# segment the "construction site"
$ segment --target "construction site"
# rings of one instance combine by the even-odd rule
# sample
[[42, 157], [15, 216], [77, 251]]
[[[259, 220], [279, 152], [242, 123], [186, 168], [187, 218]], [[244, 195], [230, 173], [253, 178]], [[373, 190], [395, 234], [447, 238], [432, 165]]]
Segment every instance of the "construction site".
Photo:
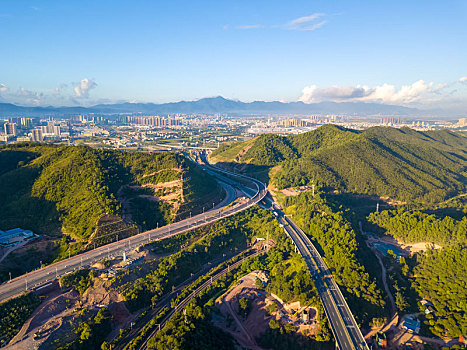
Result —
[[[259, 288], [260, 284], [266, 285], [268, 280], [266, 273], [262, 271], [254, 271], [241, 278], [237, 284], [233, 286], [225, 293], [216, 299], [216, 303], [219, 313], [213, 315], [213, 321], [215, 325], [233, 336], [240, 345], [252, 349], [262, 349], [257, 343], [257, 339], [268, 329], [270, 320], [274, 320], [283, 325], [289, 324], [295, 326], [296, 332], [308, 336], [313, 336], [318, 332], [319, 326], [317, 323], [317, 309], [307, 306], [301, 306], [299, 302], [286, 303], [277, 296], [273, 294], [269, 295], [261, 288]], [[246, 310], [242, 310], [242, 304], [248, 305]]]

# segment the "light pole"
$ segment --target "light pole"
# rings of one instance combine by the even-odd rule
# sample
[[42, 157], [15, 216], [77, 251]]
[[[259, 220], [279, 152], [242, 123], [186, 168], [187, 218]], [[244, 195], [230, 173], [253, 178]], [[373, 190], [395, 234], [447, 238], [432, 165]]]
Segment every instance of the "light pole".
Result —
[[9, 281], [11, 284], [12, 277], [11, 272], [9, 272]]

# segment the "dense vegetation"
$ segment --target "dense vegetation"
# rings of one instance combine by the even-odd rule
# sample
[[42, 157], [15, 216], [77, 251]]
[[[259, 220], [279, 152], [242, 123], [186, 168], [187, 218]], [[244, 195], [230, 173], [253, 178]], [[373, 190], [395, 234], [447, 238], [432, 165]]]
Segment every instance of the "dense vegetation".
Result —
[[[170, 292], [171, 288], [190, 276], [190, 272], [198, 272], [206, 262], [229, 252], [233, 247], [244, 248], [247, 241], [251, 241], [256, 237], [265, 238], [267, 231], [276, 244], [267, 254], [247, 259], [240, 267], [227, 273], [202, 293], [196, 300], [196, 313], [194, 306], [188, 306], [187, 311], [188, 324], [184, 323], [184, 318], [176, 316], [149, 343], [149, 348], [160, 349], [168, 347], [179, 349], [204, 348], [221, 347], [218, 341], [225, 340], [228, 348], [230, 341], [223, 333], [216, 329], [211, 322], [210, 314], [218, 312], [214, 306], [214, 300], [247, 273], [256, 270], [265, 270], [269, 275], [269, 281], [265, 288], [268, 293], [274, 293], [287, 302], [298, 300], [304, 305], [311, 305], [317, 308], [320, 330], [315, 339], [297, 335], [295, 330], [288, 329], [287, 337], [277, 336], [275, 345], [270, 348], [279, 349], [286, 349], [288, 344], [300, 344], [312, 349], [315, 344], [326, 344], [331, 338], [329, 327], [310, 274], [300, 255], [293, 252], [293, 247], [290, 240], [279, 226], [272, 213], [254, 206], [246, 211], [201, 228], [160, 241], [145, 245], [144, 249], [151, 248], [157, 254], [173, 254], [158, 260], [154, 267], [154, 271], [147, 276], [136, 281], [121, 285], [128, 305], [132, 310], [153, 305], [159, 300], [161, 295]], [[242, 254], [215, 268], [192, 283], [171, 300], [171, 308], [176, 305], [212, 275], [241, 258]], [[138, 336], [127, 348], [134, 349], [144, 340]], [[120, 284], [119, 279], [125, 280], [126, 276], [120, 276], [113, 283]], [[212, 332], [216, 332], [218, 336], [206, 339]], [[248, 314], [248, 303], [245, 304], [245, 314]], [[128, 273], [137, 273], [137, 267]], [[147, 326], [154, 329], [154, 322]], [[165, 308], [161, 313], [166, 314]], [[162, 318], [157, 314], [156, 319]]]
[[65, 287], [77, 289], [81, 296], [91, 285], [92, 280], [95, 276], [95, 271], [87, 269], [78, 269], [78, 270], [60, 277], [60, 286]]
[[64, 344], [57, 345], [56, 350], [76, 350], [99, 349], [111, 330], [112, 315], [107, 308], [101, 308], [95, 315], [88, 318], [87, 321], [77, 323], [69, 337], [72, 339]]
[[[142, 229], [155, 228], [157, 224], [162, 226], [184, 211], [200, 204], [217, 200], [220, 195], [220, 188], [215, 180], [190, 161], [175, 153], [161, 153], [125, 152], [114, 150], [101, 150], [83, 146], [69, 146], [32, 143], [0, 146], [0, 210], [3, 214], [0, 218], [0, 229], [4, 230], [19, 227], [50, 237], [57, 242], [55, 252], [36, 260], [47, 262], [73, 254], [91, 244], [95, 245], [104, 244], [117, 237], [110, 230], [121, 232], [120, 238], [136, 233], [136, 229], [130, 225], [124, 233], [121, 225], [106, 226], [105, 230], [100, 230], [99, 224], [105, 216], [116, 218], [115, 222], [123, 216], [122, 202], [127, 202], [132, 221]], [[158, 202], [149, 196], [135, 196], [131, 198], [120, 197], [121, 189], [128, 185], [145, 190], [144, 184], [155, 186], [161, 182], [179, 181], [180, 195], [171, 202]], [[15, 271], [13, 264], [8, 269]], [[63, 232], [66, 238], [61, 240]], [[8, 264], [8, 257], [4, 263]]]
[[150, 344], [149, 349], [164, 350], [168, 349], [179, 350], [217, 350], [219, 349], [232, 350], [236, 349], [232, 337], [220, 329], [215, 327], [207, 319], [200, 306], [194, 307], [190, 303], [187, 308], [187, 321], [186, 323], [183, 315], [179, 315], [169, 322], [164, 329]]
[[367, 129], [363, 131], [355, 131], [331, 125], [326, 125], [315, 130], [302, 134], [285, 137], [274, 135], [262, 135], [253, 140], [243, 144], [235, 144], [232, 149], [220, 148], [212, 154], [212, 159], [224, 162], [239, 162], [259, 166], [281, 166], [270, 173], [272, 183], [279, 188], [303, 185], [316, 184], [322, 187], [347, 192], [353, 192], [390, 197], [406, 201], [420, 200], [426, 202], [435, 202], [460, 192], [464, 192], [466, 188], [467, 140], [465, 136], [445, 130], [420, 132], [407, 128], [400, 129], [377, 127]]
[[7, 343], [18, 333], [24, 323], [31, 315], [40, 303], [40, 298], [34, 293], [28, 293], [21, 296], [8, 300], [0, 305], [0, 344]]
[[293, 215], [293, 218], [315, 243], [317, 248], [322, 254], [333, 274], [336, 281], [342, 288], [343, 293], [358, 322], [368, 325], [376, 318], [381, 317], [384, 313], [385, 302], [375, 280], [369, 275], [360, 259], [365, 255], [360, 252], [365, 248], [360, 246], [351, 224], [346, 220], [341, 212], [334, 212], [327, 204], [323, 196], [319, 193], [313, 198], [310, 192], [306, 192], [298, 196], [286, 198], [285, 205], [287, 213]]
[[369, 214], [368, 221], [386, 230], [385, 232], [406, 243], [421, 242], [435, 243], [443, 246], [458, 243], [467, 243], [467, 218], [465, 215], [461, 220], [457, 220], [449, 216], [442, 218], [437, 217], [435, 214], [428, 214], [418, 210], [405, 210], [403, 207], [396, 210], [388, 210], [377, 213]]
[[300, 350], [298, 349], [317, 350], [334, 349], [335, 345], [330, 342], [311, 342], [308, 337], [298, 334], [294, 326], [288, 323], [283, 325], [273, 319], [269, 322], [269, 327], [267, 330], [258, 341], [261, 346], [268, 349], [281, 350]]
[[[268, 254], [261, 255], [248, 259], [238, 268], [227, 273], [202, 293], [195, 301], [190, 303], [187, 308], [187, 324], [182, 315], [176, 316], [149, 342], [149, 349], [164, 349], [168, 347], [176, 349], [199, 349], [224, 348], [220, 341], [225, 341], [225, 349], [230, 349], [232, 343], [229, 337], [213, 326], [209, 316], [218, 312], [214, 305], [214, 300], [245, 275], [252, 271], [259, 270], [266, 271], [269, 275], [269, 281], [265, 288], [268, 293], [275, 293], [286, 302], [298, 300], [304, 305], [311, 305], [317, 308], [320, 330], [314, 339], [299, 335], [293, 325], [279, 326], [270, 326], [266, 333], [258, 341], [269, 348], [276, 349], [295, 349], [300, 348], [315, 349], [330, 345], [331, 333], [310, 274], [304, 262], [298, 253], [294, 253], [291, 241], [279, 227], [270, 212], [253, 208], [254, 217], [250, 213], [246, 222], [253, 222], [263, 238], [266, 231], [270, 231], [270, 236], [276, 243], [275, 247], [271, 248]], [[199, 279], [181, 293], [172, 304], [176, 305], [208, 277], [204, 276]], [[240, 310], [244, 318], [248, 313], [250, 302], [245, 299], [240, 299]], [[158, 251], [170, 250], [174, 245], [181, 242], [178, 240], [165, 245], [158, 244]], [[266, 217], [262, 223], [258, 221], [262, 217], [256, 214], [262, 214]], [[197, 236], [193, 234], [186, 238], [188, 242]], [[217, 336], [206, 339], [211, 336], [211, 332], [215, 332]], [[264, 288], [263, 284], [259, 282], [260, 288]]]
[[[455, 337], [465, 333], [467, 329], [467, 303], [466, 285], [467, 273], [465, 268], [467, 261], [467, 218], [465, 214], [465, 203], [460, 198], [443, 203], [414, 209], [409, 206], [405, 207], [400, 207], [396, 210], [387, 210], [380, 213], [372, 213], [368, 217], [374, 231], [389, 234], [402, 241], [408, 243], [420, 242], [435, 243], [445, 248], [439, 249], [429, 249], [425, 252], [420, 252], [408, 258], [402, 257], [398, 262], [395, 255], [390, 252], [384, 259], [385, 263], [388, 268], [389, 285], [394, 295], [397, 308], [399, 312], [404, 313], [422, 312], [420, 317], [424, 322], [421, 334], [428, 335]], [[425, 307], [419, 303], [423, 298], [434, 304], [435, 312], [424, 315]]]
[[467, 246], [464, 244], [447, 247], [441, 250], [428, 250], [427, 254], [416, 254], [417, 264], [413, 271], [413, 286], [421, 298], [425, 298], [432, 302], [436, 310], [434, 313], [426, 315], [426, 322], [431, 332], [438, 336], [443, 336], [458, 337], [459, 335], [467, 333]]
[[[232, 251], [234, 247], [243, 247], [256, 235], [262, 237], [266, 235], [265, 229], [270, 228], [271, 234], [275, 230], [273, 217], [265, 211], [255, 208], [231, 217], [223, 219], [210, 225], [197, 229], [192, 233], [187, 233], [186, 247], [169, 256], [160, 259], [156, 269], [145, 277], [137, 280], [125, 289], [124, 297], [130, 310], [136, 310], [153, 304], [172, 287], [185, 280], [192, 272], [196, 272], [207, 262]], [[181, 237], [171, 238], [169, 242], [180, 242]], [[200, 238], [192, 242], [192, 236]], [[160, 243], [156, 243], [154, 247], [160, 247]], [[168, 249], [172, 248], [169, 243]]]
[[[196, 186], [201, 182], [212, 188], [215, 192], [217, 187], [215, 182], [182, 156], [171, 153], [158, 154], [142, 153], [134, 153], [106, 150], [98, 150], [83, 146], [79, 147], [27, 144], [0, 148], [0, 163], [9, 163], [0, 175], [0, 198], [0, 207], [5, 213], [4, 217], [11, 219], [9, 225], [4, 218], [0, 224], [5, 228], [16, 226], [30, 227], [37, 233], [47, 233], [44, 226], [59, 218], [65, 232], [72, 234], [77, 240], [86, 240], [93, 232], [96, 226], [97, 219], [106, 213], [119, 214], [121, 205], [117, 199], [117, 193], [122, 185], [132, 183], [141, 185], [150, 183], [155, 184], [188, 178], [195, 184], [187, 183], [195, 194], [203, 195]], [[38, 206], [45, 206], [51, 212], [41, 220], [37, 220], [38, 215], [30, 210], [24, 210], [30, 201], [39, 201]], [[26, 220], [24, 213], [34, 216], [35, 220]], [[38, 213], [44, 213], [44, 209]]]

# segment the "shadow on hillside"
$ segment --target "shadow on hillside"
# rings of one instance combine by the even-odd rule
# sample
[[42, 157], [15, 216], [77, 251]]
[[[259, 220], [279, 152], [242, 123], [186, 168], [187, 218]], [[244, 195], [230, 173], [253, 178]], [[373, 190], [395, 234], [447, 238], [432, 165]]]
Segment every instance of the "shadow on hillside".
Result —
[[16, 150], [7, 150], [9, 149], [0, 151], [0, 175], [4, 174], [17, 168], [27, 164], [38, 156], [38, 154], [33, 152]]
[[0, 230], [6, 230], [18, 227], [31, 230], [35, 233], [57, 237], [61, 234], [60, 229], [60, 215], [54, 202], [41, 198], [32, 195], [32, 187], [39, 174], [39, 169], [25, 166], [23, 166], [7, 172], [0, 175], [0, 209], [1, 213], [0, 220]]

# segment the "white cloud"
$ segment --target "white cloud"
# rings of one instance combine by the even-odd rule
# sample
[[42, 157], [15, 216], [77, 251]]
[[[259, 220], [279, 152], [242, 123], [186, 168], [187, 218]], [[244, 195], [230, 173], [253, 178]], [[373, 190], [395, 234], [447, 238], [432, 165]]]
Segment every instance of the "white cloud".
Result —
[[236, 29], [248, 30], [249, 29], [256, 29], [263, 28], [263, 25], [258, 24], [255, 24], [251, 25], [241, 25], [236, 27]]
[[9, 89], [8, 88], [5, 84], [0, 84], [0, 92], [5, 92]]
[[[319, 20], [326, 16], [324, 13], [315, 13], [310, 15], [297, 18], [290, 21], [285, 24], [275, 25], [251, 24], [234, 26], [233, 29], [246, 30], [250, 29], [267, 28], [278, 28], [287, 30], [308, 31], [313, 31], [321, 27], [328, 22], [325, 20]], [[229, 29], [229, 25], [224, 25], [223, 28], [224, 30]]]
[[68, 84], [63, 83], [61, 84], [57, 87], [54, 90], [55, 93], [59, 94], [64, 90], [68, 88]]
[[76, 95], [76, 97], [81, 98], [88, 98], [89, 96], [89, 91], [97, 86], [96, 82], [87, 78], [83, 78], [79, 83], [75, 84], [74, 91]]
[[435, 85], [433, 82], [427, 83], [423, 80], [419, 80], [409, 85], [405, 85], [398, 89], [393, 85], [386, 83], [375, 87], [361, 86], [340, 86], [318, 87], [315, 85], [307, 86], [302, 90], [302, 94], [299, 100], [303, 102], [308, 103], [323, 101], [359, 101], [396, 104], [406, 104], [429, 99], [432, 100], [439, 98], [434, 95], [439, 95], [441, 90], [448, 86], [448, 84], [439, 84]]
[[22, 88], [19, 88], [14, 97], [27, 104], [39, 105], [43, 96], [43, 93], [33, 91]]
[[461, 77], [459, 80], [459, 82], [463, 83], [467, 83], [467, 76], [465, 77]]
[[289, 22], [285, 25], [285, 29], [293, 30], [306, 31], [312, 31], [317, 29], [323, 26], [327, 21], [324, 20], [319, 22], [315, 21], [325, 16], [325, 14], [321, 13], [316, 13], [311, 15], [297, 18]]

